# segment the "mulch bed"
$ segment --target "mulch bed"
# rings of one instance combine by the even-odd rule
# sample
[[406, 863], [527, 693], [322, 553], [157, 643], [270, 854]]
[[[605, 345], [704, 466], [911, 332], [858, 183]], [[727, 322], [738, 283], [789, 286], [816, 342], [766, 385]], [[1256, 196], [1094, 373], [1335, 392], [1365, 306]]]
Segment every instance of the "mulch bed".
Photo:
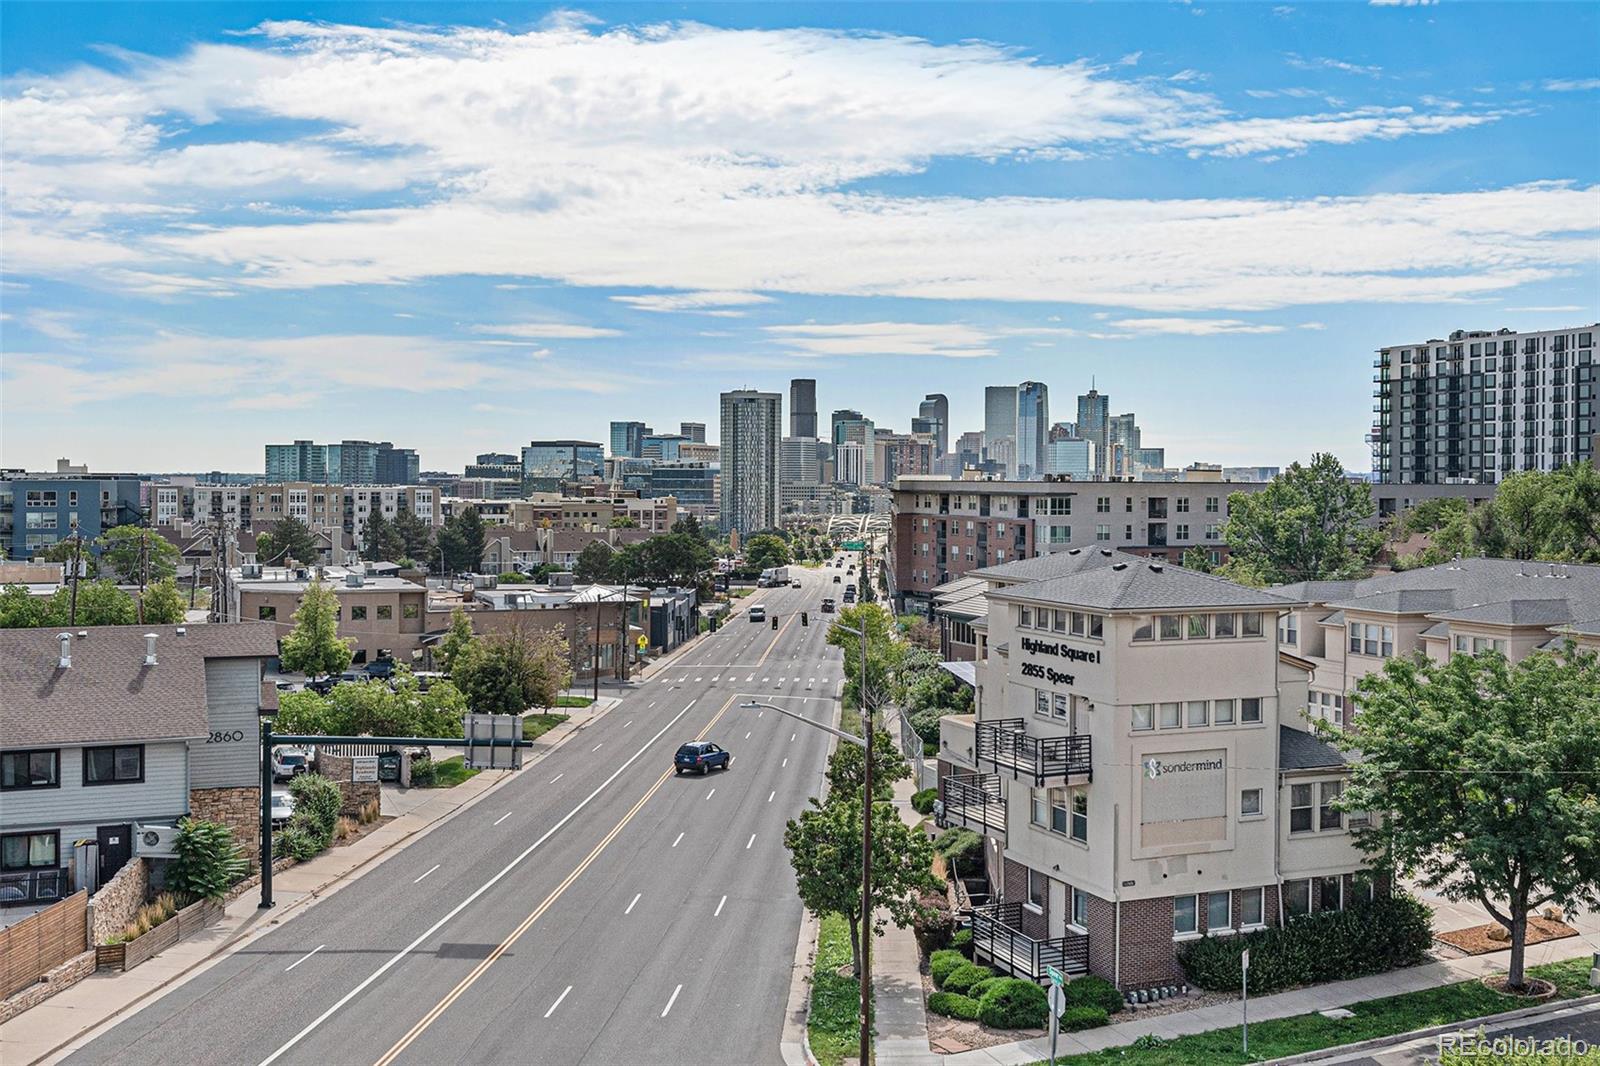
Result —
[[[1502, 928], [1497, 922], [1434, 934], [1435, 939], [1467, 955], [1478, 955], [1511, 948], [1509, 939], [1498, 941], [1489, 938], [1489, 932]], [[1528, 920], [1526, 943], [1532, 945], [1552, 940], [1576, 936], [1578, 931], [1561, 921], [1530, 916]]]

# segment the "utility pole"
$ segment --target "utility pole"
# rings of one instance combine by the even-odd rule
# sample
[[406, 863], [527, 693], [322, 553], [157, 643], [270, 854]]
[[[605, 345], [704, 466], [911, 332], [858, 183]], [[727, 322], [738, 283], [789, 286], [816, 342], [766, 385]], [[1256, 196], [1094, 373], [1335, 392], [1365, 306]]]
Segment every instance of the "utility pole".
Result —
[[141, 526], [140, 531], [139, 578], [138, 621], [142, 626], [145, 617], [144, 602], [148, 563], [147, 551], [148, 545], [148, 531]]
[[593, 632], [591, 636], [592, 644], [592, 669], [593, 699], [597, 704], [599, 695], [600, 601], [600, 595], [597, 590], [595, 597], [595, 616]]
[[859, 1063], [871, 1063], [871, 950], [873, 919], [871, 884], [873, 779], [874, 759], [874, 735], [871, 709], [867, 691], [867, 622], [863, 616], [860, 631], [861, 650], [859, 707], [866, 744], [864, 770], [862, 897], [860, 1007]]
[[75, 529], [73, 534], [74, 550], [71, 563], [70, 588], [71, 586], [69, 617], [69, 625], [76, 626], [76, 611], [78, 592], [79, 574], [81, 567], [82, 537], [81, 532]]

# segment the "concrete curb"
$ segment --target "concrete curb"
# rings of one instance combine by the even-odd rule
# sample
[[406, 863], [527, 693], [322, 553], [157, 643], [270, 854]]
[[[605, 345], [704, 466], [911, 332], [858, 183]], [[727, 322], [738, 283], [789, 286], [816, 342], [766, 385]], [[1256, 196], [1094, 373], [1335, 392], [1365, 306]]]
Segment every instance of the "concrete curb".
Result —
[[1398, 1045], [1447, 1033], [1475, 1029], [1483, 1025], [1517, 1021], [1528, 1018], [1535, 1018], [1573, 1008], [1600, 1006], [1600, 994], [1571, 999], [1548, 1001], [1535, 1006], [1463, 1020], [1385, 1037], [1381, 1037], [1273, 1060], [1282, 1066], [1323, 1061], [1336, 1057], [1358, 1054], [1375, 1049]]
[[[800, 1046], [805, 1066], [820, 1066], [809, 1041], [809, 1018], [812, 1004], [811, 1000], [812, 980], [810, 975], [814, 973], [818, 940], [820, 933], [820, 922], [808, 911], [803, 914], [801, 930], [796, 951], [795, 968], [807, 972], [803, 1015], [800, 1026]], [[831, 757], [836, 749], [838, 738], [830, 734], [825, 760]], [[843, 706], [836, 699], [833, 725], [838, 728]], [[793, 1041], [785, 1041], [783, 1050], [787, 1051]], [[789, 1056], [785, 1054], [785, 1062], [789, 1064]]]

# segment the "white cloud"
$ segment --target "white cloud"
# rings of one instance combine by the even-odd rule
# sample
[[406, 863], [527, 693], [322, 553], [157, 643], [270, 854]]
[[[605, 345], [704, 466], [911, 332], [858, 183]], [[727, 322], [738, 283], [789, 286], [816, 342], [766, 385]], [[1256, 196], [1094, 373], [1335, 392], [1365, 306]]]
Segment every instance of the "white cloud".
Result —
[[1591, 310], [1581, 305], [1547, 305], [1545, 306], [1528, 306], [1506, 307], [1504, 311], [1511, 312], [1546, 313], [1581, 313]]
[[58, 341], [69, 342], [81, 341], [84, 335], [73, 323], [78, 316], [70, 312], [43, 309], [30, 311], [24, 314], [22, 321], [34, 332]]
[[1207, 336], [1225, 334], [1263, 334], [1283, 332], [1282, 326], [1249, 322], [1235, 319], [1210, 319], [1175, 317], [1160, 317], [1156, 318], [1135, 318], [1114, 320], [1111, 325], [1137, 333], [1171, 334], [1193, 336]]
[[1600, 78], [1577, 78], [1575, 79], [1550, 79], [1543, 82], [1543, 87], [1546, 91], [1561, 92], [1580, 92], [1600, 89]]
[[1117, 66], [1131, 67], [1137, 65], [1143, 54], [1141, 50], [1135, 50], [1120, 57], [1117, 61]]
[[1327, 57], [1305, 57], [1293, 52], [1286, 54], [1285, 61], [1289, 66], [1303, 70], [1332, 70], [1374, 78], [1381, 77], [1382, 68], [1375, 65], [1364, 65]]
[[728, 307], [769, 303], [773, 302], [771, 297], [749, 292], [689, 292], [685, 293], [631, 295], [612, 295], [611, 300], [629, 305], [638, 310], [662, 313], [671, 312], [692, 312], [721, 317], [737, 317], [743, 315], [741, 311], [728, 310]]
[[993, 334], [983, 329], [958, 323], [909, 323], [880, 321], [863, 323], [779, 325], [763, 327], [778, 342], [807, 355], [826, 356], [900, 355], [964, 358], [992, 356], [1000, 353], [992, 346]]
[[[1187, 128], [1160, 135], [1174, 145], [1188, 150], [1191, 155], [1245, 156], [1269, 152], [1299, 152], [1318, 144], [1348, 144], [1371, 139], [1391, 140], [1410, 135], [1445, 133], [1493, 122], [1500, 116], [1490, 113], [1460, 114], [1418, 114], [1408, 107], [1369, 108], [1346, 112], [1274, 118], [1256, 118], [1218, 121], [1207, 126]], [[1451, 111], [1460, 105], [1450, 104]]]
[[1320, 331], [1328, 329], [1326, 323], [1318, 321], [1308, 321], [1299, 323], [1298, 328], [1305, 330]]
[[1432, 6], [1439, 0], [1368, 0], [1369, 6], [1388, 7], [1409, 7]]
[[586, 339], [621, 336], [623, 331], [609, 328], [557, 322], [517, 322], [496, 324], [478, 324], [471, 327], [471, 332], [508, 337], [535, 339]]

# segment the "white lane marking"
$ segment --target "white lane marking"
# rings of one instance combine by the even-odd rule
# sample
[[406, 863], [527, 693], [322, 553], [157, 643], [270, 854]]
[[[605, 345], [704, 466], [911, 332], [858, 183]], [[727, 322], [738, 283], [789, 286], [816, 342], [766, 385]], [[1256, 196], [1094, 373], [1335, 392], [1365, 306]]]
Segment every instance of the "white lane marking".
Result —
[[756, 834], [752, 834], [747, 842], [746, 849], [744, 850], [750, 850], [756, 837]]
[[758, 711], [758, 719], [764, 716], [764, 711]]
[[564, 771], [563, 773], [558, 773], [555, 778], [550, 779], [552, 784], [559, 780], [564, 775]]
[[493, 826], [497, 826], [510, 817], [512, 812], [508, 812], [503, 815], [493, 823]]
[[680, 832], [677, 837], [674, 841], [671, 847], [674, 848], [679, 844], [686, 833]]
[[683, 986], [682, 984], [678, 984], [661, 1013], [660, 1017], [665, 1018], [676, 1000]]
[[708, 800], [713, 797], [717, 789], [713, 786], [706, 797], [707, 801]]
[[418, 883], [434, 872], [439, 869], [441, 864], [435, 864], [435, 866], [431, 868], [423, 874], [413, 881], [414, 884]]
[[630, 914], [632, 910], [642, 896], [642, 893], [638, 893], [633, 899], [625, 910], [624, 915]]
[[720, 914], [727, 900], [727, 896], [723, 895], [716, 908], [714, 913], [714, 917], [720, 916]]
[[754, 680], [754, 674], [747, 676], [746, 680], [749, 682]]
[[701, 677], [695, 677], [694, 680], [697, 683], [701, 682], [704, 679]]
[[573, 986], [569, 985], [564, 990], [551, 1005], [544, 1014], [544, 1018], [548, 1019], [571, 991]]
[[785, 757], [782, 762], [780, 768], [786, 767], [787, 763], [787, 758]]
[[787, 678], [780, 677], [778, 684], [783, 684], [787, 682]]
[[815, 683], [817, 679], [813, 677], [808, 679], [808, 685]]
[[679, 684], [684, 683], [688, 681], [687, 675], [679, 678]]
[[775, 796], [775, 790], [769, 794], [768, 803], [772, 802], [772, 801]]
[[630, 721], [624, 723], [623, 727], [624, 729], [631, 725], [631, 720], [628, 720]]
[[591, 751], [598, 751], [603, 744], [603, 740], [595, 746]]
[[771, 679], [768, 677], [763, 677], [761, 680], [762, 683], [766, 683]]
[[795, 741], [797, 734], [798, 733], [792, 733], [791, 738], [791, 743]]
[[715, 676], [711, 679], [712, 683], [716, 683], [720, 681], [720, 676]]
[[541, 845], [573, 819], [597, 796], [614, 782], [662, 736], [675, 725], [693, 705], [693, 701], [667, 723], [635, 753], [549, 829], [515, 857], [500, 871], [487, 880], [366, 978], [329, 1007], [261, 1062], [260, 1066], [270, 1066], [294, 1047], [416, 949], [508, 875]]
[[322, 950], [326, 945], [324, 944], [317, 947], [303, 956], [295, 962], [286, 967], [285, 972], [291, 971], [305, 961]]
[[647, 705], [647, 709], [653, 708], [657, 701], [652, 701]]

